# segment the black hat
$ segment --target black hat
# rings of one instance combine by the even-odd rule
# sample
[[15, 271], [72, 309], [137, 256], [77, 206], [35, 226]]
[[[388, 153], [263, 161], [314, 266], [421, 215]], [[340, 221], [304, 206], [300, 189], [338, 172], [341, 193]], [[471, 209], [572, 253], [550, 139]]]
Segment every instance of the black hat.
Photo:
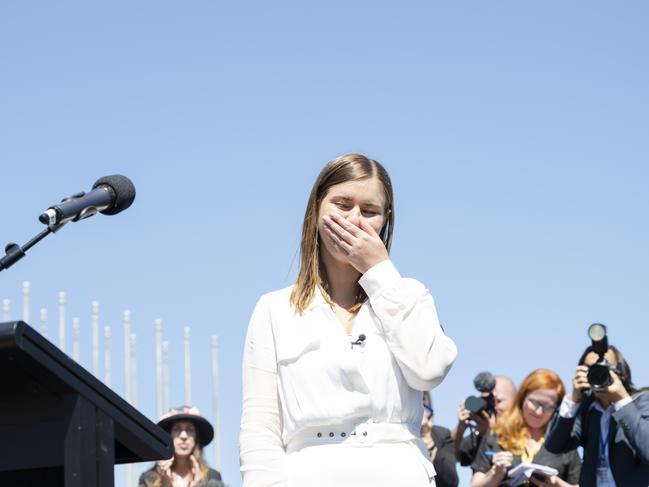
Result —
[[171, 434], [172, 425], [177, 421], [186, 420], [194, 422], [197, 432], [197, 442], [202, 447], [207, 446], [212, 440], [214, 436], [214, 431], [212, 426], [207, 419], [201, 416], [197, 408], [189, 406], [180, 406], [171, 409], [161, 417], [157, 424]]

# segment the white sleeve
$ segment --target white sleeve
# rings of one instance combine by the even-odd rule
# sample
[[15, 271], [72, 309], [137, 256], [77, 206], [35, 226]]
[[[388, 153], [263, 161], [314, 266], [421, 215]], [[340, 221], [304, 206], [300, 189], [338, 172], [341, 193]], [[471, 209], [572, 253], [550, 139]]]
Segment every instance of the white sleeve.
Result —
[[281, 436], [282, 429], [277, 384], [277, 363], [269, 309], [263, 297], [257, 304], [250, 321], [246, 338], [243, 361], [243, 398], [240, 437], [240, 463], [244, 487], [286, 487], [285, 457], [286, 455]]
[[620, 410], [620, 409], [633, 401], [633, 399], [630, 395], [612, 404], [614, 405], [614, 410], [616, 411]]
[[576, 415], [579, 404], [574, 402], [566, 395], [565, 395], [560, 405], [559, 412], [559, 416], [563, 418], [572, 418]]
[[390, 260], [386, 260], [369, 269], [359, 281], [369, 298], [372, 309], [378, 319], [379, 331], [384, 334], [389, 348], [396, 359], [409, 386], [417, 390], [429, 390], [440, 384], [450, 369], [457, 355], [457, 348], [453, 341], [446, 336], [439, 322], [433, 298], [425, 287], [414, 279], [402, 278]]

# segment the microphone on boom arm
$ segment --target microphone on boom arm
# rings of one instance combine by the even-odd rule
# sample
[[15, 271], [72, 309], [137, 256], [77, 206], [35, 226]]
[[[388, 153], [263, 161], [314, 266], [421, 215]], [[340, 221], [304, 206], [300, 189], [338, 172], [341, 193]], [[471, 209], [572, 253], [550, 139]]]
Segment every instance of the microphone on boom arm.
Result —
[[121, 175], [104, 176], [95, 182], [91, 191], [87, 193], [81, 192], [63, 199], [61, 203], [51, 206], [39, 216], [39, 221], [51, 227], [61, 225], [71, 221], [76, 221], [90, 217], [99, 212], [106, 215], [114, 215], [130, 207], [136, 195], [135, 188], [130, 179]]
[[0, 259], [0, 271], [7, 269], [24, 257], [27, 251], [46, 236], [57, 231], [67, 223], [71, 221], [76, 221], [90, 217], [99, 212], [106, 215], [114, 215], [130, 207], [134, 200], [136, 193], [134, 185], [129, 178], [121, 175], [104, 176], [96, 181], [89, 193], [81, 192], [63, 199], [61, 203], [51, 206], [39, 216], [39, 221], [48, 227], [22, 246], [12, 242], [8, 243], [5, 247], [5, 256]]

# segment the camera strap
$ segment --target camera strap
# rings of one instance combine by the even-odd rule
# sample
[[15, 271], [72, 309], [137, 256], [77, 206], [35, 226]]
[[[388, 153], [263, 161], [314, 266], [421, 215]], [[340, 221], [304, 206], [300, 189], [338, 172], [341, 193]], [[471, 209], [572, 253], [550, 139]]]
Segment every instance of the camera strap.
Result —
[[610, 406], [605, 411], [601, 406], [597, 409], [601, 412], [600, 425], [600, 429], [598, 441], [599, 445], [599, 451], [597, 469], [596, 473], [598, 486], [614, 486], [615, 484], [609, 462], [609, 444], [608, 439], [610, 428], [610, 423], [612, 416], [612, 406]]

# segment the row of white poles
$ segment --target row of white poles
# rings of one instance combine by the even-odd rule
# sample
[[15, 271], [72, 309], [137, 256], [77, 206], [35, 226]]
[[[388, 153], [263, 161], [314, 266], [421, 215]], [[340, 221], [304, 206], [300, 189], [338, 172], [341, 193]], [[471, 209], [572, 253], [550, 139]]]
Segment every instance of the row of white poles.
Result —
[[[158, 418], [170, 408], [169, 357], [169, 341], [163, 340], [162, 327], [162, 320], [156, 319], [154, 323], [156, 374], [156, 414]], [[125, 310], [122, 314], [124, 358], [124, 398], [137, 409], [138, 405], [137, 382], [137, 361], [136, 357], [137, 339], [136, 333], [131, 331], [131, 311]], [[212, 402], [213, 406], [212, 416], [215, 433], [214, 442], [214, 464], [216, 469], [221, 470], [221, 460], [220, 425], [218, 403], [219, 378], [218, 355], [218, 339], [216, 335], [211, 335]], [[101, 379], [100, 362], [100, 307], [98, 301], [91, 301], [92, 363], [92, 374]], [[184, 326], [183, 333], [184, 377], [184, 404], [192, 405], [190, 338], [191, 331], [189, 326]], [[112, 371], [111, 344], [113, 333], [110, 325], [105, 325], [103, 336], [103, 381], [110, 388], [112, 383]], [[66, 353], [66, 292], [58, 292], [58, 347]], [[79, 363], [81, 348], [80, 344], [81, 322], [80, 317], [73, 317], [71, 321], [72, 325], [72, 358]], [[23, 285], [23, 307], [22, 320], [29, 324], [30, 318], [30, 283], [26, 281]], [[47, 338], [49, 333], [49, 316], [47, 308], [41, 308], [39, 313], [41, 333]], [[3, 321], [10, 321], [11, 302], [9, 299], [3, 299], [2, 304]], [[138, 481], [135, 477], [134, 465], [127, 465], [127, 485], [135, 485]]]

